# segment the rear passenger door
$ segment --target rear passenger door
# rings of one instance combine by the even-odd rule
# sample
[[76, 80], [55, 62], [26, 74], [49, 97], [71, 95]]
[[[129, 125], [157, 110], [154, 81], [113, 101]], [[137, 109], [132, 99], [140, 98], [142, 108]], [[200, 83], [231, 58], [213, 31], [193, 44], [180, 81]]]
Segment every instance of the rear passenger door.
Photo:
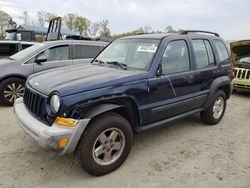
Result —
[[209, 39], [192, 38], [191, 41], [193, 49], [194, 56], [195, 62], [195, 82], [194, 93], [194, 97], [196, 97], [196, 101], [195, 102], [198, 108], [202, 107], [208, 95], [209, 91], [209, 89], [212, 83], [218, 76], [219, 72], [215, 59], [215, 54], [212, 47], [211, 42], [213, 42]]
[[[59, 67], [67, 66], [72, 65], [72, 59], [70, 53], [70, 45], [61, 45], [59, 46], [55, 46], [47, 49], [42, 52], [33, 59], [34, 63], [34, 72], [39, 72], [41, 71]], [[42, 56], [47, 58], [47, 61], [39, 64], [40, 63], [36, 63], [36, 59]]]
[[101, 46], [93, 45], [79, 44], [75, 44], [73, 48], [73, 64], [83, 64], [90, 63], [94, 57], [96, 57], [102, 49]]

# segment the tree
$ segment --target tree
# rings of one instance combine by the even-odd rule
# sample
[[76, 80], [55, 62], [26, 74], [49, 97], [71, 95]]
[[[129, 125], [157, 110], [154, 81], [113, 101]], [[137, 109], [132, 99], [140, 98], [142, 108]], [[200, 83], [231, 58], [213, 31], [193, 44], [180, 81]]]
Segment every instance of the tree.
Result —
[[12, 28], [16, 28], [17, 27], [17, 23], [11, 18], [9, 21], [9, 26]]
[[109, 28], [108, 27], [109, 21], [107, 20], [103, 20], [100, 24], [100, 36], [103, 37], [111, 37], [111, 32]]
[[120, 34], [114, 35], [112, 37], [113, 39], [117, 39], [123, 37], [134, 35], [141, 34], [141, 33], [145, 33], [143, 27], [141, 27], [137, 29], [132, 31]]
[[39, 26], [44, 27], [46, 22], [45, 18], [46, 12], [44, 11], [39, 11], [37, 12], [38, 24]]
[[165, 30], [167, 33], [177, 33], [182, 31], [182, 29], [176, 30], [172, 28], [174, 27], [170, 26], [167, 26]]
[[22, 16], [18, 17], [22, 20], [23, 20], [23, 25], [28, 26], [26, 25], [30, 25], [29, 20], [29, 15], [28, 11], [24, 11]]
[[45, 22], [47, 23], [51, 22], [49, 21], [52, 20], [54, 18], [58, 17], [58, 15], [54, 13], [47, 12], [45, 15]]
[[88, 33], [87, 33], [89, 29], [89, 27], [91, 23], [87, 18], [81, 16], [77, 16], [74, 23], [74, 27], [75, 31], [79, 32], [80, 35], [88, 36]]
[[10, 15], [5, 12], [1, 10], [0, 11], [0, 24], [1, 34], [1, 38], [3, 38], [4, 30], [6, 28], [9, 26], [10, 26], [10, 22], [12, 19]]
[[148, 25], [146, 25], [145, 27], [144, 25], [143, 31], [144, 29], [144, 33], [150, 33], [152, 31], [152, 27]]
[[68, 13], [68, 14], [64, 16], [63, 21], [64, 19], [65, 24], [70, 31], [74, 31], [74, 26], [77, 15], [72, 13]]
[[89, 31], [88, 31], [90, 35], [91, 36], [95, 37], [97, 34], [100, 28], [100, 23], [96, 22], [92, 22], [89, 28]]

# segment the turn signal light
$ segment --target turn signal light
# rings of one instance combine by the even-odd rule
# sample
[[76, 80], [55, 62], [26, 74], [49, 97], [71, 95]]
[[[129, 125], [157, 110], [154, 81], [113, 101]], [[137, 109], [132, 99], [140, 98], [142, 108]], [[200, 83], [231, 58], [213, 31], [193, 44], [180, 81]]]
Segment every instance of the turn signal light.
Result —
[[59, 144], [59, 148], [65, 148], [68, 143], [68, 139], [66, 138], [62, 138], [61, 140], [60, 138]]
[[70, 127], [75, 127], [77, 124], [77, 120], [69, 118], [65, 118], [57, 117], [54, 123], [58, 124], [59, 125]]

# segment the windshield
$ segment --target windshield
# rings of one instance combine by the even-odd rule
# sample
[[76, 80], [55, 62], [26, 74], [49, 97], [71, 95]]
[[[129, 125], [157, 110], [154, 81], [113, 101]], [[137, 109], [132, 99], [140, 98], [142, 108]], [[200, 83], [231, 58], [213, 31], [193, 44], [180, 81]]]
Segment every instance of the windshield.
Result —
[[155, 53], [156, 53], [160, 40], [144, 39], [121, 39], [123, 40], [118, 40], [109, 45], [102, 53], [97, 56], [93, 63], [96, 63], [113, 67], [117, 67], [121, 69], [131, 69], [146, 70], [148, 69], [153, 58]]
[[9, 32], [11, 33], [6, 33], [5, 41], [6, 40], [14, 40], [15, 34], [17, 33], [13, 32]]
[[40, 43], [41, 44], [37, 44], [27, 48], [11, 56], [10, 55], [10, 59], [23, 59], [30, 55], [31, 54], [44, 46], [44, 44]]

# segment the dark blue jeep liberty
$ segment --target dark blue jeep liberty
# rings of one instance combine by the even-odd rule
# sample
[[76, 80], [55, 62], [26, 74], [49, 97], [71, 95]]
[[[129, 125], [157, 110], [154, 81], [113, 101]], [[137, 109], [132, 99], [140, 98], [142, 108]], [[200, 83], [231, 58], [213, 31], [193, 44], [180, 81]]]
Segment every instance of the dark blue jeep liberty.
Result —
[[15, 105], [16, 116], [21, 128], [44, 148], [54, 150], [61, 154], [75, 153], [81, 166], [90, 174], [97, 176], [104, 175], [117, 169], [126, 159], [131, 149], [134, 133], [149, 129], [195, 113], [199, 113], [203, 122], [209, 125], [214, 125], [220, 122], [226, 109], [226, 101], [230, 97], [232, 90], [231, 80], [233, 76], [231, 65], [231, 58], [224, 42], [217, 33], [201, 31], [184, 31], [177, 34], [149, 34], [132, 36], [116, 40], [107, 47], [93, 60], [91, 64], [57, 69], [36, 74], [29, 77], [26, 83], [24, 97], [16, 100]]

